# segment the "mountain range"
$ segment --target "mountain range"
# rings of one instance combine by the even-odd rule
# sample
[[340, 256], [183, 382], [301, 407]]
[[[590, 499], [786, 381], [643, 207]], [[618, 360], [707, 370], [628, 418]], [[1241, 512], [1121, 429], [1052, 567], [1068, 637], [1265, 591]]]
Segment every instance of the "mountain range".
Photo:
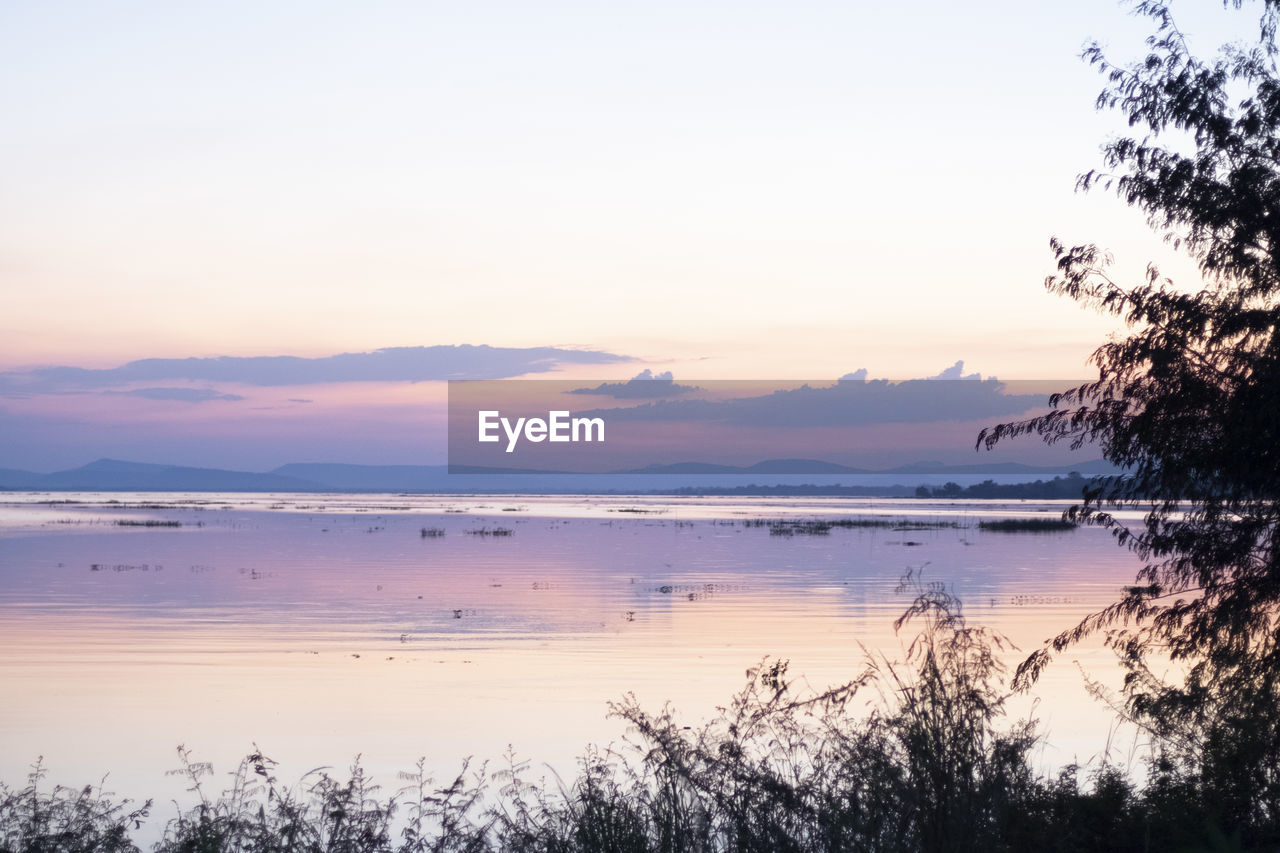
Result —
[[[101, 459], [77, 468], [49, 473], [0, 468], [0, 490], [71, 491], [372, 492], [467, 493], [471, 492], [582, 493], [663, 491], [703, 486], [737, 486], [749, 475], [753, 485], [864, 485], [880, 493], [887, 489], [908, 490], [924, 483], [940, 484], [943, 478], [969, 484], [990, 476], [1008, 484], [1068, 473], [1065, 467], [1032, 466], [1013, 463], [950, 466], [934, 462], [921, 462], [881, 471], [852, 468], [818, 460], [768, 460], [742, 467], [693, 462], [600, 474], [485, 468], [452, 469], [447, 466], [393, 465], [374, 466], [333, 463], [291, 463], [263, 473]], [[1100, 459], [1070, 466], [1070, 470], [1089, 476], [1116, 473], [1114, 468]]]

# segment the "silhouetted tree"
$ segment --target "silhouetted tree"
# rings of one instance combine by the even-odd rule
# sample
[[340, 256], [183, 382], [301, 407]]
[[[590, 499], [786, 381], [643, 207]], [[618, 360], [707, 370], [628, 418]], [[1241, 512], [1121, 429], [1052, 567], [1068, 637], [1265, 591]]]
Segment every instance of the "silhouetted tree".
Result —
[[[1151, 266], [1143, 283], [1126, 288], [1108, 276], [1110, 257], [1093, 245], [1068, 246], [1054, 239], [1057, 273], [1046, 280], [1047, 289], [1122, 318], [1131, 329], [1094, 352], [1099, 379], [1052, 398], [1049, 414], [984, 430], [978, 443], [988, 447], [1011, 435], [1037, 434], [1050, 442], [1099, 443], [1106, 458], [1126, 472], [1089, 486], [1070, 516], [1108, 528], [1145, 561], [1136, 583], [1115, 603], [1059, 636], [1020, 667], [1019, 681], [1029, 684], [1053, 654], [1089, 634], [1104, 630], [1125, 665], [1128, 712], [1158, 735], [1164, 761], [1155, 769], [1197, 787], [1209, 822], [1274, 840], [1280, 837], [1280, 513], [1280, 100], [1276, 37], [1280, 0], [1264, 0], [1256, 39], [1223, 47], [1210, 59], [1195, 56], [1164, 1], [1140, 0], [1133, 9], [1153, 22], [1146, 58], [1129, 66], [1113, 64], [1095, 43], [1083, 55], [1108, 81], [1096, 105], [1123, 113], [1134, 133], [1104, 146], [1104, 169], [1080, 176], [1079, 189], [1107, 188], [1146, 214], [1150, 225], [1196, 261], [1203, 277], [1199, 290], [1180, 289]], [[1111, 510], [1136, 506], [1146, 510], [1142, 525], [1127, 526]], [[1173, 659], [1177, 684], [1155, 676], [1153, 658]]]

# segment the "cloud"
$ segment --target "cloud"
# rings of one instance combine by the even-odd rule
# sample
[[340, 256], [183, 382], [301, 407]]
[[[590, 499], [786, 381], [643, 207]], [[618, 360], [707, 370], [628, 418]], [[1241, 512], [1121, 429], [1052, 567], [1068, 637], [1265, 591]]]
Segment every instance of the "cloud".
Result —
[[140, 359], [115, 368], [93, 369], [70, 366], [56, 366], [0, 373], [0, 395], [15, 397], [33, 394], [116, 387], [137, 382], [171, 381], [226, 382], [265, 387], [350, 382], [423, 381], [457, 379], [498, 379], [551, 371], [564, 364], [611, 364], [632, 361], [632, 357], [601, 351], [546, 347], [517, 348], [465, 345], [426, 346], [384, 348], [369, 352], [345, 353], [313, 358], [278, 356]]
[[603, 383], [593, 388], [578, 388], [567, 392], [574, 394], [609, 396], [615, 399], [653, 399], [677, 396], [699, 390], [696, 386], [681, 385], [674, 382], [673, 374], [669, 371], [654, 375], [648, 368], [626, 382], [612, 383]]
[[[929, 423], [945, 421], [970, 421], [1019, 415], [1046, 403], [1046, 394], [1038, 390], [1033, 393], [1016, 393], [1015, 383], [1003, 383], [993, 379], [921, 379], [893, 382], [881, 379], [867, 380], [861, 370], [827, 386], [806, 386], [722, 400], [662, 400], [631, 407], [581, 412], [579, 416], [605, 416], [614, 421], [714, 422], [731, 425], [772, 428], [843, 427], [893, 423]], [[710, 385], [716, 390], [732, 389], [733, 382]]]
[[238, 401], [246, 399], [240, 395], [220, 393], [212, 389], [185, 388], [175, 387], [155, 387], [118, 391], [106, 391], [106, 393], [138, 397], [153, 400], [197, 403], [211, 401]]
[[[977, 372], [967, 375], [963, 375], [964, 361], [959, 360], [950, 367], [944, 370], [937, 375], [927, 379], [936, 380], [951, 380], [982, 381], [981, 375]], [[989, 377], [989, 379], [994, 381], [996, 377]]]

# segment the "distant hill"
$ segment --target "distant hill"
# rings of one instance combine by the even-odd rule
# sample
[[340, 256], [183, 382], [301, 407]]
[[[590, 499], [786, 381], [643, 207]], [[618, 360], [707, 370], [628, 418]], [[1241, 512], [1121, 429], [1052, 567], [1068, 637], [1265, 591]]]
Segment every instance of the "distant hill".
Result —
[[1119, 473], [1119, 468], [1101, 458], [1087, 461], [1056, 466], [1034, 465], [1012, 462], [985, 464], [949, 465], [937, 462], [919, 462], [893, 468], [883, 472], [893, 474], [970, 475], [1024, 475], [1031, 476], [1061, 474], [1073, 471], [1086, 476], [1106, 476]]
[[0, 468], [0, 487], [12, 489], [32, 488], [37, 487], [39, 482], [47, 475], [16, 469]]
[[1118, 472], [1114, 466], [1102, 459], [1057, 466], [1031, 465], [1013, 462], [986, 464], [951, 465], [935, 461], [923, 461], [881, 470], [851, 467], [825, 461], [808, 459], [776, 459], [762, 461], [749, 466], [737, 466], [697, 462], [686, 462], [667, 465], [654, 465], [643, 468], [616, 472], [622, 474], [723, 474], [746, 475], [756, 474], [797, 475], [819, 474], [824, 475], [846, 474], [864, 476], [897, 475], [942, 476], [965, 475], [1019, 475], [1032, 476], [1063, 474], [1073, 470], [1083, 475], [1105, 475]]
[[819, 460], [803, 459], [778, 459], [764, 461], [748, 466], [736, 466], [697, 462], [688, 462], [665, 465], [653, 465], [638, 469], [616, 472], [630, 474], [784, 474], [878, 474], [883, 472], [855, 468]]
[[336, 463], [290, 463], [272, 470], [269, 474], [312, 482], [333, 490], [382, 491], [412, 491], [444, 486], [444, 479], [448, 474], [447, 466], [393, 465], [374, 466]]
[[[968, 487], [987, 477], [999, 477], [1000, 484], [1028, 482], [1035, 478], [1068, 473], [1064, 468], [1013, 464], [953, 466], [924, 462], [885, 471], [869, 471], [816, 460], [768, 460], [745, 467], [692, 462], [602, 474], [590, 474], [491, 468], [458, 468], [406, 465], [376, 466], [330, 463], [293, 463], [262, 473], [102, 459], [74, 469], [45, 474], [15, 469], [0, 469], [0, 489], [75, 491], [297, 492], [325, 491], [439, 493], [669, 493], [691, 490], [785, 489], [788, 494], [832, 494], [833, 487], [841, 487], [841, 494], [912, 494], [918, 485], [942, 486], [946, 480]], [[1072, 465], [1069, 469], [1087, 477], [1114, 473], [1116, 469], [1100, 460]]]
[[90, 491], [313, 491], [323, 488], [315, 482], [295, 477], [207, 468], [173, 466], [102, 459], [78, 468], [41, 475], [23, 471], [0, 470], [0, 488], [23, 489]]

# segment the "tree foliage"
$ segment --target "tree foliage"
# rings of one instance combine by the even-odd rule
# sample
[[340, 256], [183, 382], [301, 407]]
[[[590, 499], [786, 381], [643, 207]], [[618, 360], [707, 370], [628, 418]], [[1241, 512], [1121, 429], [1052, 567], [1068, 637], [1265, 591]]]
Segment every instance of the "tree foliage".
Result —
[[[1051, 244], [1058, 262], [1047, 289], [1123, 319], [1130, 331], [1095, 350], [1098, 379], [1051, 398], [1051, 412], [982, 431], [978, 444], [989, 447], [1010, 436], [1035, 433], [1050, 442], [1094, 443], [1126, 473], [1091, 484], [1070, 517], [1106, 527], [1144, 561], [1136, 582], [1118, 601], [1065, 632], [1025, 662], [1017, 675], [1023, 686], [1032, 682], [1054, 653], [1100, 630], [1123, 658], [1128, 712], [1158, 736], [1169, 767], [1193, 767], [1208, 796], [1219, 797], [1222, 825], [1280, 824], [1280, 540], [1280, 227], [1280, 80], [1275, 39], [1280, 0], [1264, 0], [1254, 37], [1222, 47], [1212, 58], [1197, 57], [1166, 2], [1140, 0], [1133, 9], [1153, 23], [1143, 60], [1116, 65], [1095, 42], [1083, 54], [1106, 78], [1096, 106], [1124, 114], [1132, 132], [1103, 146], [1103, 168], [1080, 176], [1078, 188], [1110, 190], [1145, 214], [1151, 227], [1194, 259], [1203, 277], [1194, 287], [1178, 286], [1150, 265], [1144, 281], [1126, 287], [1110, 276], [1111, 257], [1094, 245]], [[1115, 509], [1139, 507], [1145, 512], [1140, 525], [1123, 522]], [[1159, 677], [1156, 662], [1170, 661], [1179, 679]], [[1229, 12], [1246, 4], [1227, 0]]]

